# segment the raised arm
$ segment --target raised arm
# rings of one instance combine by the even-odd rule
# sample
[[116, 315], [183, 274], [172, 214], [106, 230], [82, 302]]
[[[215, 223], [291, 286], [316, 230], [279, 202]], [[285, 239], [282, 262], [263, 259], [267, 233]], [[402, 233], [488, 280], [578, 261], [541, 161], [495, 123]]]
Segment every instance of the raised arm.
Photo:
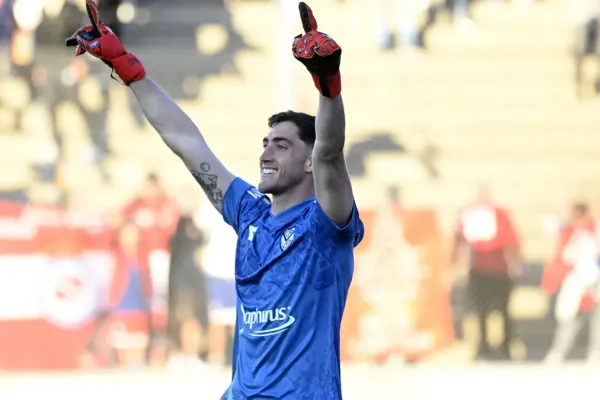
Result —
[[86, 7], [91, 24], [81, 28], [66, 40], [66, 45], [76, 47], [75, 54], [79, 56], [87, 52], [93, 56], [98, 58], [113, 69], [113, 77], [118, 77], [121, 82], [131, 88], [146, 117], [172, 151], [180, 157], [207, 195], [214, 207], [221, 213], [223, 197], [234, 177], [221, 163], [210, 149], [196, 126], [172, 99], [162, 91], [160, 87], [147, 76], [143, 66], [134, 54], [127, 52], [122, 44], [109, 27], [103, 24], [97, 6], [93, 0], [86, 0]]
[[235, 178], [222, 164], [210, 149], [198, 128], [173, 100], [148, 76], [140, 80], [131, 83], [130, 87], [142, 109], [144, 114], [149, 122], [159, 134], [168, 147], [179, 156], [204, 191], [213, 206], [220, 212], [222, 211], [222, 203], [223, 197], [231, 183]]
[[317, 200], [329, 218], [341, 226], [345, 225], [350, 217], [354, 204], [354, 200], [351, 183], [344, 156], [345, 130], [345, 117], [342, 99], [341, 95], [331, 99], [320, 95], [319, 104], [316, 119], [316, 139], [312, 157], [313, 161], [313, 173]]
[[326, 215], [338, 225], [342, 226], [346, 224], [351, 216], [354, 205], [354, 200], [351, 183], [344, 159], [345, 129], [345, 117], [343, 103], [341, 96], [341, 81], [339, 69], [341, 54], [341, 49], [337, 43], [327, 35], [317, 31], [317, 23], [309, 7], [304, 3], [300, 3], [299, 8], [303, 26], [306, 33], [294, 39], [293, 50], [294, 56], [305, 65], [312, 75], [315, 85], [321, 94], [316, 119], [316, 139], [312, 155], [313, 173], [317, 200]]

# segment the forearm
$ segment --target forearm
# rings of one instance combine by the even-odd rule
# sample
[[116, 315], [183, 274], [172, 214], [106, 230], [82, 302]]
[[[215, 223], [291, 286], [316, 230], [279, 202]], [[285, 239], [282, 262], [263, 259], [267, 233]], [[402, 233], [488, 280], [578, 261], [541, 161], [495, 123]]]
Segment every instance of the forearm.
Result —
[[453, 264], [453, 266], [457, 264], [461, 257], [461, 246], [456, 244], [454, 244], [452, 250], [451, 249], [450, 262], [452, 266]]
[[450, 261], [453, 266], [457, 264], [460, 260], [463, 254], [465, 244], [461, 234], [457, 232], [453, 239], [452, 246], [450, 254]]
[[186, 148], [187, 142], [191, 136], [195, 141], [200, 140], [204, 140], [199, 130], [190, 118], [181, 109], [149, 76], [141, 80], [133, 82], [129, 86], [137, 100], [147, 120], [160, 135], [167, 145], [178, 155], [183, 158], [183, 152]]
[[506, 258], [507, 263], [511, 269], [519, 270], [517, 269], [519, 269], [522, 262], [520, 254], [520, 250], [518, 246], [512, 246], [514, 247], [509, 247], [504, 250], [505, 260]]
[[335, 159], [343, 155], [343, 151], [345, 142], [345, 115], [343, 101], [341, 95], [331, 99], [321, 95], [319, 101], [318, 110], [316, 118], [316, 136], [315, 149], [317, 149], [317, 155], [324, 160]]
[[130, 87], [142, 109], [145, 116], [171, 150], [180, 157], [217, 210], [221, 211], [223, 197], [231, 183], [235, 178], [218, 159], [211, 150], [198, 129], [193, 122], [167, 94], [153, 81], [148, 77], [141, 80], [131, 83]]

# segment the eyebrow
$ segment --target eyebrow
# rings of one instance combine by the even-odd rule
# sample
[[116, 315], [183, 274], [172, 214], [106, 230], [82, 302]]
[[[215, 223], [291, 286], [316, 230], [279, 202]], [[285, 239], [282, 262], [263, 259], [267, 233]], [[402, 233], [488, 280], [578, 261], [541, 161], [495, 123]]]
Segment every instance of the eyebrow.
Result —
[[[289, 139], [282, 137], [273, 137], [270, 141], [273, 142], [285, 142], [289, 144], [293, 144], [292, 143]], [[264, 139], [263, 137], [263, 143], [268, 143], [269, 139], [265, 137]]]

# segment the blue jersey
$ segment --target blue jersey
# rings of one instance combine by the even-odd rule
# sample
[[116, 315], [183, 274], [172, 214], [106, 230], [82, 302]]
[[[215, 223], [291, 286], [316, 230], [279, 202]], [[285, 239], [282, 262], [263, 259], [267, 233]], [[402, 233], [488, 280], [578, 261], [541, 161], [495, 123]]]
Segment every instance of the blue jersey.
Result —
[[353, 249], [362, 240], [364, 228], [355, 205], [348, 225], [339, 227], [327, 217], [315, 198], [308, 199], [273, 217], [269, 200], [255, 188], [238, 178], [231, 185], [223, 199], [223, 218], [238, 234], [235, 269], [237, 300], [237, 315], [233, 382], [221, 400], [260, 400], [264, 399], [293, 400], [338, 400], [342, 398], [340, 372], [340, 327], [345, 304], [354, 269]]

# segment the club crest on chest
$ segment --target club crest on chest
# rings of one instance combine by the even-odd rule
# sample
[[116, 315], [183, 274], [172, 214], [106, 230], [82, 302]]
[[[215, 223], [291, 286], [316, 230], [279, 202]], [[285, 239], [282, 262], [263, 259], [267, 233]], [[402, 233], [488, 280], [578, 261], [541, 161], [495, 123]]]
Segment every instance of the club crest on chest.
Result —
[[280, 247], [282, 251], [285, 251], [293, 241], [295, 236], [295, 228], [291, 228], [291, 229], [286, 230], [281, 237], [280, 242]]

